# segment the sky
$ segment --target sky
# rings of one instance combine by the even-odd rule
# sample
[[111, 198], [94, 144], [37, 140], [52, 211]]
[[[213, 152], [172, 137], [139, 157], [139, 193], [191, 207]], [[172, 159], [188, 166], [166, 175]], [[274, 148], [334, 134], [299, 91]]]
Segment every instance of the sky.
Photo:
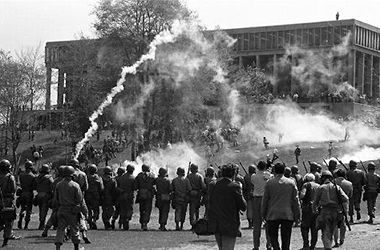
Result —
[[[184, 0], [187, 6], [198, 14], [201, 23], [209, 29], [247, 27], [308, 22], [334, 20], [336, 12], [340, 11], [340, 19], [349, 19], [354, 18], [380, 28], [380, 0], [266, 0]], [[98, 0], [0, 0], [0, 48], [13, 53], [31, 47], [36, 47], [41, 43], [42, 49], [47, 41], [73, 40], [77, 38], [80, 33], [94, 37], [95, 35], [92, 29], [94, 17], [91, 13]]]

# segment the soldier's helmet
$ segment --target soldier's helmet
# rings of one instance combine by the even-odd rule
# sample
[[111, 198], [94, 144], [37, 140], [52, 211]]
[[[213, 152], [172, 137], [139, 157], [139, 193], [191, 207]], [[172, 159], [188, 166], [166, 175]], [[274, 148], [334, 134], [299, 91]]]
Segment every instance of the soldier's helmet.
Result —
[[59, 177], [60, 175], [62, 178], [65, 166], [61, 165], [57, 167], [57, 171]]
[[322, 178], [328, 178], [332, 179], [333, 177], [332, 173], [330, 171], [326, 170], [324, 170], [323, 172], [322, 170], [321, 177]]
[[177, 175], [182, 176], [186, 175], [185, 174], [185, 169], [181, 167], [177, 168], [177, 172], [176, 170]]
[[345, 177], [346, 175], [346, 171], [343, 169], [339, 169], [335, 172], [337, 177]]
[[64, 166], [63, 172], [63, 176], [65, 177], [69, 177], [74, 175], [75, 171], [75, 169], [71, 166]]
[[215, 171], [212, 167], [208, 167], [206, 170], [206, 176], [213, 176], [215, 172]]
[[148, 165], [144, 164], [142, 166], [142, 171], [145, 172], [150, 172], [150, 167]]
[[9, 172], [11, 169], [11, 165], [9, 161], [5, 159], [4, 159], [0, 161], [0, 171], [3, 172]]
[[337, 166], [337, 161], [333, 159], [331, 159], [328, 164], [328, 167], [331, 169], [335, 169]]
[[310, 165], [310, 171], [317, 171], [320, 167], [321, 169], [321, 165], [319, 163], [315, 162], [311, 162]]
[[166, 176], [167, 174], [167, 170], [166, 169], [161, 167], [161, 169], [160, 167], [158, 174], [159, 172], [159, 176]]
[[198, 166], [195, 164], [191, 164], [190, 167], [190, 171], [193, 172], [197, 172], [198, 170]]
[[297, 165], [293, 165], [291, 168], [292, 175], [293, 174], [298, 174], [299, 169]]
[[25, 165], [25, 169], [32, 169], [33, 167], [33, 162], [32, 162], [29, 160], [27, 160], [24, 165]]
[[304, 181], [306, 182], [310, 182], [315, 181], [315, 175], [311, 173], [307, 173], [304, 177]]
[[117, 175], [122, 175], [126, 172], [126, 168], [124, 167], [119, 167], [117, 170]]
[[285, 167], [284, 176], [289, 178], [291, 176], [291, 172], [292, 172], [290, 167]]
[[70, 162], [70, 165], [75, 168], [80, 166], [79, 163], [80, 162], [76, 159], [72, 159]]
[[107, 175], [112, 175], [112, 171], [113, 172], [110, 166], [106, 166], [103, 171], [104, 174]]
[[127, 165], [127, 172], [129, 173], [133, 173], [135, 169], [136, 168], [132, 165]]
[[376, 166], [374, 162], [370, 162], [369, 164], [368, 162], [368, 170], [375, 170]]
[[90, 164], [88, 167], [89, 174], [93, 174], [92, 175], [97, 173], [98, 170], [96, 165], [94, 164]]
[[350, 160], [349, 165], [350, 168], [356, 168], [357, 166], [357, 162], [353, 160]]
[[43, 174], [48, 174], [50, 170], [50, 168], [48, 164], [43, 164], [40, 169], [39, 172]]
[[251, 174], [252, 174], [256, 173], [256, 169], [255, 165], [250, 165], [248, 168], [248, 173]]

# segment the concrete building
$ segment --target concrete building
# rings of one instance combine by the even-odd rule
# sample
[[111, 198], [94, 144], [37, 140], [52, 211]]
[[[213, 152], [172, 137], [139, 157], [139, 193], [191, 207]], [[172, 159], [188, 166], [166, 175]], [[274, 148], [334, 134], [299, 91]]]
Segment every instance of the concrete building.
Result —
[[[354, 19], [344, 20], [308, 23], [271, 26], [231, 29], [224, 30], [237, 40], [235, 47], [236, 62], [241, 66], [253, 65], [265, 69], [267, 73], [275, 75], [278, 80], [273, 89], [273, 94], [293, 94], [295, 83], [290, 75], [290, 71], [281, 70], [276, 66], [279, 60], [285, 53], [285, 48], [289, 45], [295, 45], [309, 50], [320, 51], [328, 49], [341, 43], [343, 37], [350, 33], [349, 52], [342, 60], [346, 66], [342, 81], [346, 81], [358, 90], [360, 94], [375, 98], [380, 97], [380, 28], [364, 23]], [[88, 67], [96, 67], [96, 56], [100, 45], [99, 40], [79, 40], [77, 41], [47, 42], [45, 47], [46, 77], [46, 109], [50, 109], [52, 69], [58, 69], [58, 89], [57, 108], [61, 109], [66, 103], [71, 101], [73, 91], [75, 91], [75, 75], [78, 70], [82, 72]], [[83, 56], [76, 48], [92, 46], [95, 50], [92, 55], [85, 55], [88, 63], [92, 57], [92, 65], [77, 66]], [[291, 62], [297, 63], [295, 58], [290, 58]]]

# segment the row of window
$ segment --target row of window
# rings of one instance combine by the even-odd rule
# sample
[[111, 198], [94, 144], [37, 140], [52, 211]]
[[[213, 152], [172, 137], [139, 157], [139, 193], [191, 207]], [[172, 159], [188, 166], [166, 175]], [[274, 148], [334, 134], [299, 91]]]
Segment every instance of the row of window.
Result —
[[306, 47], [332, 46], [341, 43], [341, 39], [346, 36], [350, 32], [352, 32], [352, 26], [331, 26], [327, 27], [304, 29], [286, 30], [282, 31], [268, 32], [244, 33], [240, 34], [231, 34], [237, 41], [235, 44], [235, 50], [240, 51], [272, 49], [281, 49], [288, 44]]
[[358, 26], [356, 26], [356, 34], [355, 43], [362, 46], [367, 47], [371, 49], [378, 50], [380, 50], [380, 34]]

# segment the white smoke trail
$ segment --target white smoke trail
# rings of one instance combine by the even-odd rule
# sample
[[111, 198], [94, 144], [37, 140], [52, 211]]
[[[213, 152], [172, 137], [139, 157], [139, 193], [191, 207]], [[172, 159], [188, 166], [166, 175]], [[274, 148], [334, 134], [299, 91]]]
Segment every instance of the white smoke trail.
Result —
[[347, 163], [351, 160], [360, 161], [365, 161], [376, 160], [380, 159], [380, 148], [376, 148], [365, 146], [358, 151], [354, 153], [350, 154], [350, 153], [343, 155], [340, 159], [342, 162]]
[[124, 89], [125, 76], [128, 74], [136, 74], [138, 67], [143, 63], [148, 60], [154, 60], [156, 53], [157, 46], [174, 41], [177, 36], [180, 35], [182, 30], [178, 21], [173, 26], [172, 31], [166, 30], [158, 34], [150, 44], [148, 53], [141, 56], [141, 58], [131, 66], [123, 67], [120, 79], [117, 82], [116, 86], [112, 88], [111, 92], [107, 96], [97, 109], [89, 118], [91, 126], [85, 134], [84, 138], [76, 144], [76, 151], [74, 159], [77, 159], [84, 145], [85, 145], [98, 129], [98, 125], [95, 120], [101, 115], [103, 114], [104, 109], [111, 104], [114, 97]]
[[235, 127], [240, 127], [241, 116], [239, 114], [239, 93], [237, 90], [233, 89], [232, 91], [231, 89], [229, 96], [228, 95], [229, 105], [228, 110], [231, 116], [231, 125]]

